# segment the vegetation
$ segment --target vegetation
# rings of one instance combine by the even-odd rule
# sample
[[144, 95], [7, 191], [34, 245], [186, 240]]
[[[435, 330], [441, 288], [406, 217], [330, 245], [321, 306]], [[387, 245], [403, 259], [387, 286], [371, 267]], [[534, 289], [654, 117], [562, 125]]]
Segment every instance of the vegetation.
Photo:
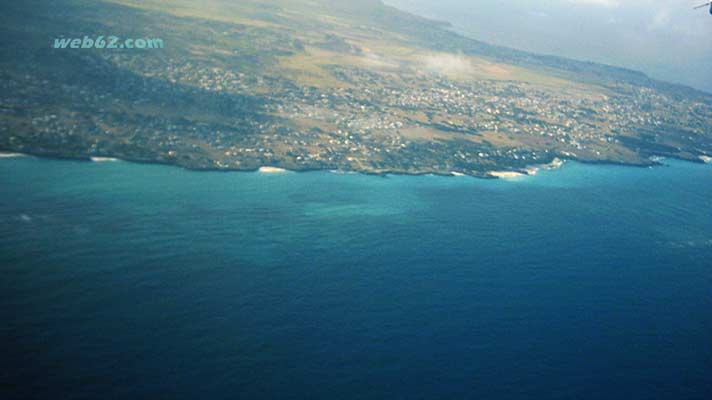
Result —
[[[113, 156], [131, 160], [169, 163], [196, 169], [252, 170], [267, 165], [299, 170], [337, 169], [374, 173], [460, 173], [486, 177], [493, 170], [524, 171], [531, 165], [549, 163], [558, 158], [643, 165], [653, 164], [651, 157], [666, 156], [698, 161], [712, 155], [712, 96], [684, 87], [655, 81], [636, 71], [521, 52], [466, 39], [448, 30], [447, 25], [401, 12], [374, 0], [275, 0], [261, 1], [117, 0], [111, 1], [63, 0], [54, 2], [28, 1], [3, 5], [0, 22], [0, 149], [63, 157]], [[52, 49], [53, 39], [102, 36], [129, 38], [161, 38], [163, 49]]]

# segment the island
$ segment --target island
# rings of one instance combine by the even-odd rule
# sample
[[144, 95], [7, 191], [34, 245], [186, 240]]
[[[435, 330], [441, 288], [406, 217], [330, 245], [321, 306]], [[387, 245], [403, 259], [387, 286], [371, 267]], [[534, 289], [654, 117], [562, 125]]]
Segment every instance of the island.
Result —
[[[196, 170], [275, 171], [339, 170], [344, 172], [459, 175], [493, 178], [531, 174], [532, 166], [557, 164], [562, 160], [644, 166], [655, 165], [659, 156], [701, 162], [712, 160], [712, 95], [683, 86], [657, 81], [641, 73], [617, 67], [534, 54], [488, 44], [457, 34], [445, 23], [429, 20], [387, 6], [378, 0], [261, 0], [196, 2], [188, 0], [61, 0], [53, 2], [10, 2], [0, 16], [0, 151], [89, 160], [115, 159], [170, 164]], [[55, 38], [109, 37], [161, 39], [162, 49], [53, 48]]]

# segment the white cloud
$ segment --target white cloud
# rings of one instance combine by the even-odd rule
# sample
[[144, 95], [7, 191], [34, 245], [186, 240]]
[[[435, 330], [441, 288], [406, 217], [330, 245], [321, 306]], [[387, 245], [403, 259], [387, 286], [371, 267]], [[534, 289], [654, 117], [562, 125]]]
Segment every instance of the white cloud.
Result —
[[473, 66], [470, 60], [460, 55], [448, 54], [431, 54], [423, 58], [424, 66], [428, 71], [444, 75], [456, 75], [466, 73], [472, 70]]

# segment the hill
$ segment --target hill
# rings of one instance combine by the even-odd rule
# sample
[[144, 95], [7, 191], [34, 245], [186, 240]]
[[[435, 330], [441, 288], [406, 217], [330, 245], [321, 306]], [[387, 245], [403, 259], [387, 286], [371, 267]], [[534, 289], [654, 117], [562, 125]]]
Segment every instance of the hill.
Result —
[[[639, 165], [653, 165], [652, 156], [666, 156], [698, 161], [712, 154], [712, 96], [689, 88], [655, 81], [640, 73], [619, 68], [521, 52], [468, 39], [450, 31], [447, 24], [418, 17], [371, 0], [276, 0], [262, 1], [114, 0], [110, 1], [62, 0], [54, 2], [30, 1], [2, 5], [0, 51], [0, 149], [50, 156], [81, 158], [108, 156], [138, 161], [167, 163], [195, 169], [253, 170], [266, 165], [298, 170], [337, 169], [374, 173], [460, 173], [489, 178], [491, 171], [526, 171], [529, 165], [546, 164], [558, 158]], [[101, 37], [163, 44], [160, 48], [54, 48], [56, 40]]]

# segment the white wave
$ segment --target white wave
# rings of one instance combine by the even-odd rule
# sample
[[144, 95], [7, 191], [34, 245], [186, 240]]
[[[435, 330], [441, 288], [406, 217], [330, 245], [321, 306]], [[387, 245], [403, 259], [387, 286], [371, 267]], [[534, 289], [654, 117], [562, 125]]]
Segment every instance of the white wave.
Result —
[[96, 162], [115, 162], [120, 161], [120, 160], [116, 158], [106, 157], [91, 157], [91, 161]]
[[284, 173], [289, 171], [286, 169], [275, 167], [268, 166], [264, 166], [259, 168], [258, 172], [263, 173], [269, 174]]
[[0, 152], [0, 158], [11, 158], [24, 157], [28, 155], [20, 153], [4, 152]]
[[519, 172], [509, 171], [491, 171], [487, 173], [490, 174], [488, 175], [502, 179], [514, 179], [521, 178], [527, 176], [524, 174]]

